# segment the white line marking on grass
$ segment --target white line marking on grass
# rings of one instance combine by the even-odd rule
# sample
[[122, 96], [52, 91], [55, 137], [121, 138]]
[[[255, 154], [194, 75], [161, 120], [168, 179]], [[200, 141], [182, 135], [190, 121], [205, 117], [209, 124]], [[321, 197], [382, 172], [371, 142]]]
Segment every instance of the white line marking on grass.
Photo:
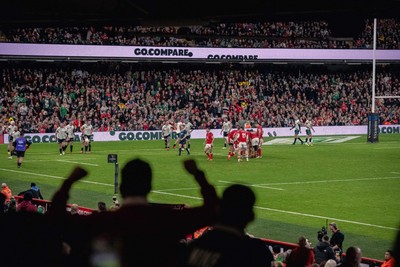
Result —
[[57, 160], [55, 161], [62, 162], [71, 163], [75, 164], [79, 164], [93, 166], [100, 166], [97, 164], [88, 163], [80, 162], [65, 160]]
[[[198, 187], [194, 187], [190, 188], [175, 188], [167, 189], [157, 190], [157, 192], [162, 192], [173, 191], [177, 191], [192, 190], [200, 190], [200, 188]], [[214, 187], [223, 187], [222, 185], [218, 186], [219, 185], [214, 185]]]
[[[281, 190], [279, 191], [285, 190], [285, 189], [273, 187], [265, 186], [265, 185], [249, 184], [245, 184], [245, 185], [253, 187], [263, 188], [268, 189], [277, 190]], [[233, 184], [237, 183], [236, 182], [232, 182], [228, 181], [218, 180], [218, 182]]]
[[399, 149], [400, 147], [395, 147], [391, 146], [393, 147], [384, 147], [374, 148], [374, 150], [387, 149]]
[[400, 229], [389, 227], [378, 225], [366, 223], [354, 221], [341, 219], [329, 217], [322, 216], [309, 214], [297, 212], [281, 210], [277, 209], [267, 208], [263, 207], [255, 206], [255, 208], [263, 210], [267, 210], [277, 212], [295, 215], [309, 217], [315, 218], [326, 219], [333, 221], [337, 221], [354, 224], [379, 228], [391, 230], [395, 230], [396, 231]]
[[390, 172], [393, 174], [400, 174], [400, 172]]
[[152, 191], [150, 192], [155, 193], [169, 195], [176, 196], [186, 198], [196, 199], [199, 200], [204, 199], [200, 197], [196, 197], [184, 195], [171, 193], [159, 191]]
[[[19, 173], [44, 177], [56, 179], [64, 180], [67, 179], [63, 177], [50, 175], [42, 174], [35, 173], [22, 171], [6, 169], [0, 168], [0, 170], [17, 173]], [[108, 186], [114, 186], [113, 184], [109, 184], [98, 182], [82, 180], [79, 181], [79, 182], [92, 184]]]
[[379, 177], [365, 178], [345, 179], [324, 180], [311, 181], [295, 182], [289, 182], [275, 183], [259, 184], [260, 186], [263, 185], [267, 186], [272, 185], [289, 185], [304, 184], [323, 183], [342, 182], [364, 181], [375, 180], [395, 179], [400, 179], [400, 177], [398, 176], [395, 176], [391, 177]]

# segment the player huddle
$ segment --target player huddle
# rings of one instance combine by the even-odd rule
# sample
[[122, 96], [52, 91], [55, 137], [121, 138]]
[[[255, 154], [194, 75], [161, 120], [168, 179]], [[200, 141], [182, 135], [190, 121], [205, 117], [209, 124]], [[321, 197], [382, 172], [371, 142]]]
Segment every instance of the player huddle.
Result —
[[[229, 145], [228, 155], [227, 159], [230, 160], [233, 156], [237, 155], [238, 163], [244, 160], [248, 161], [251, 158], [262, 158], [263, 129], [261, 125], [257, 124], [256, 128], [252, 129], [249, 122], [245, 130], [243, 126], [236, 129], [232, 129], [232, 123], [225, 117], [220, 134], [224, 136], [224, 145], [223, 149], [226, 149]], [[190, 155], [190, 133], [193, 131], [194, 125], [189, 121], [182, 118], [176, 123], [168, 119], [162, 127], [162, 134], [164, 142], [164, 146], [165, 150], [170, 150], [172, 135], [175, 130], [177, 138], [172, 147], [174, 148], [179, 145], [178, 155], [181, 156], [182, 151], [186, 150], [188, 155]], [[207, 156], [207, 160], [212, 161], [213, 159], [214, 135], [209, 128], [206, 128], [206, 134], [204, 142], [204, 152]]]
[[249, 128], [245, 131], [243, 126], [239, 126], [237, 130], [235, 129], [231, 130], [228, 135], [226, 139], [229, 146], [228, 157], [229, 161], [236, 153], [238, 162], [242, 162], [244, 158], [247, 162], [251, 158], [261, 158], [262, 156], [263, 131], [261, 125], [257, 124], [256, 129]]

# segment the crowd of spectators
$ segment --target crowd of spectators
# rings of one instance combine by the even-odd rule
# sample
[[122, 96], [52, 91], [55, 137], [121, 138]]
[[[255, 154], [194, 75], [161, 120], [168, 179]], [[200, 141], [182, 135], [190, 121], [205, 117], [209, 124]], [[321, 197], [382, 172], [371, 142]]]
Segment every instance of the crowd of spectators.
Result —
[[[248, 120], [259, 123], [264, 127], [288, 127], [293, 125], [292, 117], [296, 116], [305, 121], [308, 117], [317, 126], [350, 125], [366, 125], [367, 115], [371, 110], [371, 72], [369, 68], [362, 69], [358, 66], [340, 71], [317, 67], [308, 69], [300, 67], [281, 68], [271, 67], [242, 67], [235, 65], [210, 67], [198, 66], [183, 66], [171, 69], [161, 65], [144, 65], [136, 66], [114, 63], [43, 65], [28, 65], [23, 62], [15, 65], [6, 65], [2, 70], [2, 81], [0, 85], [0, 108], [1, 120], [4, 124], [10, 117], [15, 118], [19, 128], [26, 132], [53, 133], [61, 121], [74, 121], [77, 127], [90, 118], [95, 131], [144, 130], [160, 130], [166, 120], [178, 120], [182, 116], [191, 121], [197, 129], [220, 128], [224, 117], [228, 117], [235, 127], [240, 120]], [[378, 68], [376, 79], [376, 95], [399, 95], [399, 73], [395, 68]], [[380, 124], [399, 124], [400, 107], [398, 98], [376, 100], [376, 112], [380, 113]]]
[[[341, 38], [344, 36], [334, 36], [328, 22], [322, 20], [318, 21], [286, 21], [264, 22], [220, 23], [180, 27], [176, 26], [163, 27], [125, 26], [109, 26], [45, 27], [3, 29], [2, 40], [8, 42], [68, 44], [115, 45], [148, 46], [206, 47], [261, 48], [302, 48], [325, 49], [372, 48], [373, 36], [373, 20], [365, 20], [364, 30], [351, 38]], [[379, 19], [377, 27], [377, 48], [384, 49], [400, 49], [400, 28], [399, 21], [395, 19]]]

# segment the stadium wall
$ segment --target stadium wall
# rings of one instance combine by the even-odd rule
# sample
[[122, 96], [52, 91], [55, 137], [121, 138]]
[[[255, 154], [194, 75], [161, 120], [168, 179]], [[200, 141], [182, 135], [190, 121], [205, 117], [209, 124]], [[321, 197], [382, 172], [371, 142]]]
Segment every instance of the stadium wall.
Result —
[[[121, 131], [99, 132], [93, 132], [93, 141], [127, 141], [158, 140], [162, 140], [162, 132], [157, 130], [155, 131]], [[367, 134], [367, 125], [360, 126], [318, 126], [314, 127], [315, 131], [314, 136], [345, 135]], [[49, 134], [47, 133], [26, 133], [25, 137], [34, 143], [54, 143], [57, 141], [54, 133]], [[263, 128], [265, 138], [278, 137], [286, 137], [294, 135], [294, 130], [290, 130], [290, 127], [285, 127], [283, 128]], [[379, 128], [380, 134], [400, 134], [400, 125], [380, 125]], [[194, 130], [191, 134], [191, 139], [204, 139], [206, 134], [205, 128], [200, 130]], [[222, 138], [221, 129], [212, 129], [215, 138]], [[80, 133], [75, 133], [75, 141], [80, 143]], [[5, 134], [3, 143], [8, 144], [8, 135]], [[303, 128], [301, 135], [305, 135], [305, 128]], [[172, 138], [176, 138], [176, 133], [173, 133]]]

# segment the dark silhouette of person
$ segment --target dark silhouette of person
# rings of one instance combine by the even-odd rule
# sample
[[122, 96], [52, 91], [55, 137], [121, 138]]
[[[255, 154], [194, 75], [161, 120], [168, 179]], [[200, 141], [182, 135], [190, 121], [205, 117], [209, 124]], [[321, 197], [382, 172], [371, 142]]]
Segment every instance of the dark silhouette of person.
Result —
[[230, 186], [224, 190], [223, 196], [221, 201], [219, 218], [218, 222], [198, 238], [189, 243], [185, 262], [184, 266], [197, 267], [203, 266], [212, 267], [227, 267], [238, 266], [236, 267], [249, 266], [256, 267], [260, 266], [264, 267], [272, 265], [274, 258], [271, 252], [264, 242], [258, 238], [250, 237], [245, 231], [246, 226], [253, 221], [255, 216], [253, 208], [256, 198], [253, 192], [249, 187], [238, 184]]
[[[152, 170], [150, 164], [140, 159], [132, 159], [122, 169], [121, 176], [120, 191], [122, 198], [122, 204], [119, 210], [96, 213], [86, 216], [72, 216], [67, 213], [65, 208], [71, 186], [77, 181], [87, 175], [87, 171], [77, 166], [55, 194], [49, 214], [58, 226], [68, 233], [72, 255], [77, 250], [81, 259], [80, 263], [71, 261], [71, 264], [75, 266], [88, 264], [91, 252], [90, 245], [97, 237], [105, 238], [118, 256], [120, 266], [176, 266], [179, 248], [179, 240], [198, 229], [215, 223], [218, 208], [219, 200], [214, 187], [207, 180], [203, 171], [197, 168], [195, 161], [191, 160], [184, 161], [184, 165], [187, 171], [192, 174], [200, 187], [204, 202], [201, 206], [177, 210], [158, 205], [149, 204], [147, 197], [152, 188]], [[82, 251], [90, 251], [86, 255], [82, 255]]]
[[360, 267], [361, 265], [362, 255], [361, 250], [359, 247], [351, 246], [346, 250], [346, 254], [341, 265], [338, 266], [345, 267]]
[[20, 192], [18, 195], [21, 196], [25, 194], [27, 192], [31, 193], [33, 198], [38, 199], [42, 199], [42, 200], [44, 199], [41, 193], [40, 188], [36, 185], [37, 184], [32, 182], [31, 185], [30, 183], [31, 188], [25, 191]]

